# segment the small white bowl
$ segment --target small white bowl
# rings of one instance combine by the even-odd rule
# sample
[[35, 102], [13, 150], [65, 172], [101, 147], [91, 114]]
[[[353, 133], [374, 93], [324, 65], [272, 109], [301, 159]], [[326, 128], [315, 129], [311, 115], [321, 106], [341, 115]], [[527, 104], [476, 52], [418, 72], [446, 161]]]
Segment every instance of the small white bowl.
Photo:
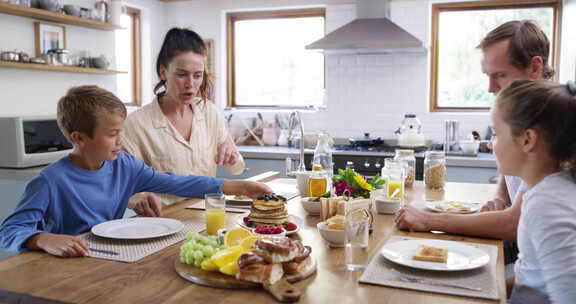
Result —
[[312, 200], [317, 198], [311, 197], [301, 197], [300, 201], [304, 210], [310, 215], [320, 215], [320, 207], [321, 205], [319, 201], [312, 201]]
[[463, 154], [474, 155], [476, 155], [477, 154], [479, 149], [480, 143], [479, 141], [473, 141], [467, 140], [465, 141], [460, 141], [459, 144]]
[[394, 214], [400, 209], [401, 205], [401, 200], [384, 198], [377, 198], [375, 199], [376, 207], [378, 213], [383, 214]]
[[331, 247], [344, 247], [345, 243], [345, 231], [343, 230], [331, 229], [327, 228], [327, 226], [325, 222], [321, 222], [317, 224], [317, 227], [323, 239], [327, 241]]
[[286, 231], [283, 227], [282, 229], [281, 227], [282, 231], [281, 233], [273, 234], [264, 234], [258, 233], [256, 232], [256, 228], [254, 228], [251, 230], [252, 234], [264, 237], [283, 237], [286, 235]]

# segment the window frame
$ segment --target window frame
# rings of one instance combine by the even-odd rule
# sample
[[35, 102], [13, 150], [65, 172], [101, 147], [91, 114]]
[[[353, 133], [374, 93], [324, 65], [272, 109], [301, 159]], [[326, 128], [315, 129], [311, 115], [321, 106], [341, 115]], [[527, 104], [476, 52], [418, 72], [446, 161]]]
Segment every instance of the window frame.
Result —
[[[554, 20], [553, 29], [553, 37], [549, 37], [552, 46], [551, 53], [552, 61], [550, 64], [556, 72], [559, 68], [560, 47], [561, 11], [562, 5], [561, 0], [487, 0], [489, 1], [467, 2], [437, 3], [432, 4], [431, 41], [430, 89], [429, 112], [487, 112], [491, 109], [488, 107], [442, 107], [438, 106], [438, 88], [439, 40], [439, 19], [440, 13], [450, 11], [460, 11], [520, 8], [531, 8], [548, 7], [553, 9], [553, 16]], [[553, 77], [557, 79], [557, 74]]]
[[[310, 106], [279, 106], [271, 105], [249, 106], [236, 105], [235, 64], [235, 25], [235, 21], [266, 19], [293, 18], [318, 17], [326, 18], [326, 9], [322, 7], [317, 8], [290, 9], [282, 10], [259, 11], [231, 12], [226, 14], [226, 23], [227, 45], [226, 55], [227, 57], [227, 107], [239, 109], [295, 109], [310, 110]], [[326, 66], [324, 63], [324, 75], [326, 75]], [[324, 88], [325, 86], [326, 77], [324, 77]], [[323, 24], [326, 26], [326, 22]]]
[[130, 16], [132, 21], [132, 27], [133, 31], [132, 36], [132, 64], [132, 91], [133, 99], [129, 102], [124, 105], [131, 106], [135, 106], [139, 107], [142, 106], [142, 98], [141, 55], [141, 10], [134, 8], [130, 7], [126, 7], [126, 14]]

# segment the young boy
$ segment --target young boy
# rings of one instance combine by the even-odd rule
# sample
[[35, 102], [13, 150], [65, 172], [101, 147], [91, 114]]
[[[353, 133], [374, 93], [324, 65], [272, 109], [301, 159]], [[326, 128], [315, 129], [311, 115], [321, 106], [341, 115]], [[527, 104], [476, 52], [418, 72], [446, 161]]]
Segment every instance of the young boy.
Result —
[[[73, 152], [42, 170], [39, 175], [29, 182], [19, 204], [15, 210], [0, 226], [0, 249], [15, 252], [20, 252], [26, 249], [43, 250], [53, 255], [65, 257], [85, 256], [89, 253], [88, 244], [73, 236], [88, 230], [96, 224], [122, 217], [130, 197], [135, 193], [147, 191], [172, 194], [184, 197], [202, 198], [205, 193], [213, 193], [240, 194], [254, 197], [263, 193], [272, 193], [265, 184], [236, 180], [225, 180], [201, 176], [180, 176], [169, 173], [161, 173], [147, 166], [141, 161], [122, 151], [122, 142], [120, 136], [126, 114], [126, 107], [114, 94], [95, 86], [78, 86], [70, 89], [66, 95], [60, 99], [57, 110], [58, 122], [61, 131], [74, 145]], [[154, 214], [159, 215], [160, 206], [143, 202], [134, 209], [142, 215], [150, 214], [150, 208], [157, 210]]]

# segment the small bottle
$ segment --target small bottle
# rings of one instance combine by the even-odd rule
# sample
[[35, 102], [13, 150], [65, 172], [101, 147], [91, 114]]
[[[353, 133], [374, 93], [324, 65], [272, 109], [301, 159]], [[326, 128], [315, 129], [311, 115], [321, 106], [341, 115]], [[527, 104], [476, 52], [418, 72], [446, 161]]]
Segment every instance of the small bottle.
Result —
[[310, 177], [308, 182], [309, 190], [309, 197], [318, 197], [323, 195], [327, 192], [328, 184], [328, 177], [322, 165], [318, 164], [313, 164], [313, 171]]
[[424, 162], [424, 178], [425, 184], [427, 189], [440, 190], [444, 189], [445, 184], [446, 176], [446, 166], [445, 153], [441, 151], [427, 151]]
[[401, 161], [395, 161], [394, 159], [386, 158], [385, 161], [385, 165], [382, 171], [382, 177], [386, 179], [386, 185], [387, 189], [386, 193], [386, 197], [390, 199], [395, 199], [402, 200], [404, 196], [404, 163]]
[[404, 163], [404, 167], [405, 187], [411, 188], [415, 180], [416, 165], [416, 161], [413, 150], [408, 150], [396, 149], [394, 160], [399, 161]]

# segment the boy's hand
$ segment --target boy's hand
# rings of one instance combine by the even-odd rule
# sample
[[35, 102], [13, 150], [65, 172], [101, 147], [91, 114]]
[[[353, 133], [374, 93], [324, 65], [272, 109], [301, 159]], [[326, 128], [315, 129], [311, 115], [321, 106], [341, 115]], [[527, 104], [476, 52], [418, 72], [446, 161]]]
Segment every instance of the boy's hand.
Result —
[[40, 249], [52, 255], [64, 257], [80, 257], [87, 256], [89, 252], [89, 245], [84, 241], [74, 236], [69, 235], [46, 233], [41, 233], [33, 236], [26, 242], [26, 247], [32, 249]]
[[222, 186], [222, 190], [225, 194], [232, 195], [244, 195], [249, 197], [254, 198], [262, 194], [269, 194], [273, 192], [268, 186], [262, 183], [252, 181], [236, 180], [225, 180]]
[[162, 216], [162, 204], [158, 198], [154, 194], [149, 194], [134, 206], [133, 211], [137, 213], [138, 215], [146, 217], [158, 217]]

